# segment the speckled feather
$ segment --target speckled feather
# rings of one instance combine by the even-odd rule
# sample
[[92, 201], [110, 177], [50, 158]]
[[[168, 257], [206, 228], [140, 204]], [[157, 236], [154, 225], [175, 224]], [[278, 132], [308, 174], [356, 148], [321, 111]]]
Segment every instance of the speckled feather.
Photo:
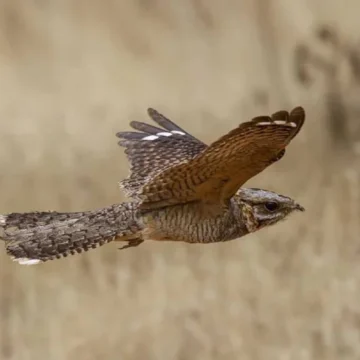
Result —
[[8, 215], [2, 216], [3, 223], [2, 228], [3, 232], [2, 236], [6, 241], [6, 249], [8, 254], [12, 257], [23, 263], [27, 263], [28, 259], [36, 259], [40, 261], [45, 261], [68, 256], [68, 255], [82, 252], [97, 247], [114, 240], [119, 237], [130, 236], [136, 238], [135, 234], [138, 229], [136, 221], [136, 209], [137, 207], [135, 203], [123, 203], [92, 211], [68, 213], [50, 212], [14, 213]]
[[[158, 128], [144, 123], [136, 122], [131, 122], [130, 125], [136, 130], [141, 132], [121, 132], [117, 133], [117, 137], [121, 138], [119, 145], [125, 147], [125, 152], [130, 164], [130, 173], [129, 177], [120, 182], [120, 186], [128, 197], [136, 197], [141, 188], [159, 174], [166, 169], [194, 158], [198, 154], [208, 146], [194, 137], [165, 117], [154, 109], [148, 109], [149, 116], [163, 128]], [[157, 136], [155, 134], [164, 134]], [[153, 135], [152, 139], [149, 135]], [[149, 138], [153, 140], [145, 140]], [[163, 135], [168, 134], [169, 136]]]

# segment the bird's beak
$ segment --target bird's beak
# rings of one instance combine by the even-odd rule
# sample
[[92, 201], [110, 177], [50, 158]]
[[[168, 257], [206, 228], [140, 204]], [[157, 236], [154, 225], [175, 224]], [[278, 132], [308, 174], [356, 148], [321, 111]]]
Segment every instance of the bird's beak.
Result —
[[299, 204], [297, 203], [295, 203], [295, 209], [300, 211], [303, 212], [305, 211], [305, 208]]

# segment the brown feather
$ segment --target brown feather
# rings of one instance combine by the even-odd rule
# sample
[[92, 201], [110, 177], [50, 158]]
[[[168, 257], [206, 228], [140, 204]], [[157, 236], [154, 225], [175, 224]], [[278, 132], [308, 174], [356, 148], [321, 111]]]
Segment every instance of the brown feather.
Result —
[[140, 196], [142, 200], [141, 209], [151, 209], [199, 200], [208, 203], [226, 203], [244, 183], [283, 156], [285, 148], [298, 132], [304, 123], [305, 114], [303, 108], [297, 107], [289, 114], [285, 111], [276, 112], [272, 117], [257, 117], [241, 125], [216, 141], [197, 156], [187, 162], [168, 168], [156, 176], [140, 189]]

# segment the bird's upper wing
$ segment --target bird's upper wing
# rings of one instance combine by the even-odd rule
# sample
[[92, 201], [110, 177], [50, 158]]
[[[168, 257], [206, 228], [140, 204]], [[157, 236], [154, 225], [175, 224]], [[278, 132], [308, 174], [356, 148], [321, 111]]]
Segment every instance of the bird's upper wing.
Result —
[[225, 204], [246, 181], [262, 171], [271, 164], [279, 159], [284, 155], [286, 147], [301, 129], [305, 119], [304, 108], [298, 107], [292, 110], [290, 114], [283, 110], [275, 113], [271, 116], [260, 116], [242, 124], [212, 144], [192, 159], [188, 161], [170, 167], [159, 173], [142, 187], [138, 193], [141, 200], [141, 209], [152, 209], [194, 201], [201, 201], [205, 203]]
[[208, 146], [191, 135], [161, 114], [153, 109], [148, 109], [148, 114], [161, 128], [150, 125], [145, 123], [133, 121], [129, 125], [138, 132], [120, 132], [115, 135], [120, 138], [119, 145], [125, 147], [125, 152], [130, 163], [130, 176], [119, 183], [127, 196], [136, 198], [139, 190], [155, 176], [170, 167], [187, 161], [193, 158]]

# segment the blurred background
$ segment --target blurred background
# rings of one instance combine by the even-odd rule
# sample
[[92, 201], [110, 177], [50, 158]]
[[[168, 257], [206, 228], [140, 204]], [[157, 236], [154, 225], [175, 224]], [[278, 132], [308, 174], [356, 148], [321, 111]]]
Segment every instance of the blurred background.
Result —
[[360, 353], [360, 48], [359, 1], [351, 0], [343, 3], [335, 0], [245, 0], [241, 1], [189, 0], [176, 1], [156, 0], [2, 0], [0, 6], [0, 213], [40, 210], [72, 211], [93, 209], [125, 200], [116, 183], [128, 174], [128, 164], [115, 136], [116, 131], [126, 130], [131, 120], [147, 121], [146, 109], [153, 106], [193, 134], [209, 143], [251, 117], [303, 105], [307, 111], [307, 121], [303, 130], [289, 148], [284, 159], [246, 184], [272, 190], [294, 198], [308, 210], [304, 213], [293, 215], [286, 222], [236, 241], [205, 246], [154, 242], [121, 252], [114, 243], [82, 255], [33, 267], [19, 266], [0, 251], [0, 360], [50, 360], [145, 359], [149, 360], [320, 359], [360, 359]]

